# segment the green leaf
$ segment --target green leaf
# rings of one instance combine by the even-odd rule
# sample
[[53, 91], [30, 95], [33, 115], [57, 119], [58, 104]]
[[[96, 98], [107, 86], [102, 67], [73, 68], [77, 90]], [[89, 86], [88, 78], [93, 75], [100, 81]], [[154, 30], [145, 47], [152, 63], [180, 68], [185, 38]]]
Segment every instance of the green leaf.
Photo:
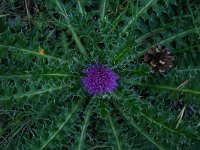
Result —
[[101, 20], [103, 21], [105, 17], [105, 13], [106, 5], [106, 0], [102, 0], [102, 4], [100, 12]]
[[146, 136], [146, 139], [154, 145], [156, 145], [154, 146], [161, 150], [166, 150], [166, 149], [151, 137], [152, 136], [148, 134], [144, 129], [140, 128], [134, 120], [128, 116], [125, 112], [118, 108], [120, 107], [118, 105], [117, 107], [121, 113], [127, 120], [128, 121], [130, 122], [132, 126], [138, 130], [145, 138]]
[[190, 93], [191, 94], [200, 95], [200, 91], [193, 89], [181, 89], [176, 87], [163, 85], [151, 84], [145, 84], [139, 83], [141, 84], [136, 84], [134, 85], [138, 85], [142, 87], [146, 87], [162, 90], [164, 90], [177, 92]]
[[17, 94], [9, 96], [3, 97], [0, 98], [0, 102], [2, 101], [6, 101], [12, 99], [20, 99], [24, 97], [29, 97], [37, 95], [43, 94], [47, 92], [51, 92], [63, 89], [63, 88], [67, 87], [66, 85], [64, 86], [59, 86], [51, 88], [44, 88], [40, 90], [36, 91], [32, 91], [24, 93]]
[[28, 54], [36, 55], [42, 57], [51, 59], [63, 62], [67, 62], [65, 60], [52, 56], [46, 54], [42, 55], [39, 53], [28, 49], [20, 48], [12, 46], [6, 45], [0, 45], [0, 47], [6, 48], [9, 49], [13, 49], [15, 51], [20, 51], [24, 52]]
[[84, 123], [82, 128], [81, 133], [80, 139], [78, 145], [78, 150], [84, 149], [82, 147], [82, 146], [85, 139], [87, 127], [88, 127], [90, 117], [92, 112], [92, 108], [88, 108], [88, 110], [85, 117]]
[[22, 74], [18, 75], [20, 74], [14, 75], [9, 75], [11, 74], [7, 75], [8, 74], [4, 75], [0, 75], [0, 78], [5, 78], [3, 79], [7, 78], [5, 79], [19, 78], [27, 78], [41, 76], [45, 76], [60, 77], [68, 77], [69, 75], [68, 74], [56, 73], [46, 73], [44, 74]]
[[116, 140], [117, 149], [120, 150], [122, 150], [120, 141], [119, 140], [118, 134], [115, 127], [112, 119], [110, 115], [108, 113], [107, 115], [108, 119], [113, 132], [114, 136]]
[[71, 32], [72, 35], [78, 47], [82, 54], [84, 54], [86, 57], [87, 55], [85, 48], [82, 44], [76, 32], [75, 31], [74, 27], [72, 26], [67, 16], [66, 10], [64, 9], [58, 0], [55, 0], [55, 2], [59, 9], [61, 14], [64, 16], [66, 23], [67, 24], [63, 24], [68, 27]]
[[132, 17], [132, 18], [128, 23], [123, 29], [122, 32], [126, 32], [126, 31], [129, 27], [140, 15], [141, 14], [148, 9], [151, 5], [157, 1], [158, 0], [149, 0], [147, 4], [146, 2], [146, 5], [145, 5], [138, 11], [134, 17]]
[[71, 112], [70, 112], [63, 123], [61, 123], [58, 129], [59, 130], [57, 130], [53, 133], [51, 135], [48, 139], [48, 140], [43, 142], [42, 147], [41, 145], [40, 150], [45, 149], [48, 144], [56, 137], [59, 132], [61, 132], [61, 131], [65, 126], [68, 122], [72, 116], [78, 108], [82, 101], [82, 99], [78, 101], [76, 105], [72, 108]]
[[176, 134], [183, 135], [181, 136], [185, 136], [188, 137], [186, 136], [192, 137], [198, 140], [200, 140], [200, 137], [199, 136], [194, 134], [190, 134], [180, 131], [177, 130], [172, 128], [165, 125], [161, 122], [159, 122], [155, 119], [151, 117], [146, 115], [146, 114], [142, 112], [142, 116], [149, 120], [149, 121], [154, 123], [160, 127], [164, 128], [170, 132], [172, 132]]

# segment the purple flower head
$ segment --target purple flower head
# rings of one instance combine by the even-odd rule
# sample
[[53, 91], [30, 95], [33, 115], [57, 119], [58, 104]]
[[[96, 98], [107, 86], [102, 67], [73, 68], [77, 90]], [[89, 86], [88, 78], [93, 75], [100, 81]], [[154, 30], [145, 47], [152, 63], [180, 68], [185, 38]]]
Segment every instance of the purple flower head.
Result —
[[82, 80], [83, 84], [85, 88], [90, 94], [95, 95], [100, 94], [98, 93], [103, 93], [110, 92], [116, 88], [117, 86], [117, 79], [119, 78], [115, 72], [111, 69], [101, 64], [97, 63], [94, 65], [89, 65], [87, 69], [83, 70], [83, 74], [84, 72], [86, 75]]

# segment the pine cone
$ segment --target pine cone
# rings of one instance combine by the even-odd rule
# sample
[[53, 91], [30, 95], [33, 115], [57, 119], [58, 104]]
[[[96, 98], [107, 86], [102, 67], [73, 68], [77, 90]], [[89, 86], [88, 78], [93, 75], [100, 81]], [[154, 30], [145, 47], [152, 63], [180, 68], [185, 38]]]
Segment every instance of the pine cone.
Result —
[[144, 58], [145, 62], [147, 62], [152, 70], [155, 71], [160, 71], [158, 72], [163, 73], [170, 69], [172, 67], [172, 63], [174, 59], [174, 57], [170, 54], [170, 50], [167, 48], [163, 46], [158, 43], [155, 48], [152, 48], [148, 49], [148, 51], [144, 54]]

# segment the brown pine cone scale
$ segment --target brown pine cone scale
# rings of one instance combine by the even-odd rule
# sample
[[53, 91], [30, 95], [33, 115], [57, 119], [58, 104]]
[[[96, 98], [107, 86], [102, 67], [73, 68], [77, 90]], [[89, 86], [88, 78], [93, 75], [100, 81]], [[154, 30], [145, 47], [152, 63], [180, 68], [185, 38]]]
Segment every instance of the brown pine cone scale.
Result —
[[160, 45], [159, 42], [156, 46], [156, 47], [148, 49], [148, 50], [144, 55], [144, 59], [146, 63], [148, 63], [152, 71], [157, 72], [155, 71], [162, 73], [163, 73], [167, 71], [172, 67], [174, 58], [171, 54], [169, 48], [165, 48], [167, 47]]

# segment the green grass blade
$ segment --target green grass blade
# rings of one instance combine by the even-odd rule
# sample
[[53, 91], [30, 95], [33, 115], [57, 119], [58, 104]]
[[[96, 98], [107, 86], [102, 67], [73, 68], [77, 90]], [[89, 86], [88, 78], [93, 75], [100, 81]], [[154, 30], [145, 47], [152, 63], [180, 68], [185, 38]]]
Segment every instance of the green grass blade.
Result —
[[100, 17], [102, 21], [104, 20], [105, 16], [105, 12], [106, 4], [106, 0], [102, 0], [102, 3], [100, 13]]
[[79, 12], [80, 12], [83, 17], [84, 15], [84, 11], [81, 4], [80, 0], [77, 1]]

